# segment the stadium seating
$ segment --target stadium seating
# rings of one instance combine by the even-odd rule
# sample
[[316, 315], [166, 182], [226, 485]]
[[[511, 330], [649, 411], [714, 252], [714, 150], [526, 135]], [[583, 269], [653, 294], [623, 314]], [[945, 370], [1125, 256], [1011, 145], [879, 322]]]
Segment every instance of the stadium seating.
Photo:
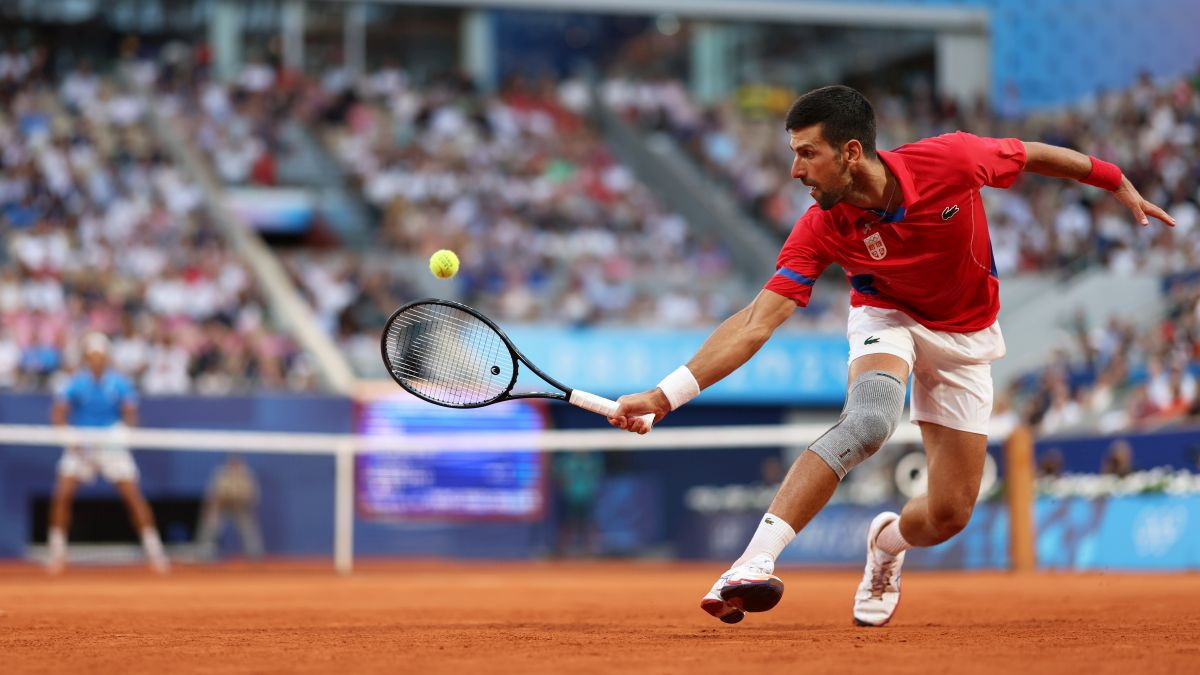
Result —
[[[556, 91], [514, 87], [496, 96], [479, 95], [463, 82], [444, 82], [425, 87], [410, 86], [400, 70], [373, 72], [355, 87], [329, 75], [321, 80], [276, 82], [277, 89], [249, 90], [245, 82], [271, 80], [243, 75], [231, 89], [207, 82], [199, 86], [195, 140], [226, 182], [269, 184], [270, 170], [253, 171], [253, 165], [269, 166], [279, 114], [301, 119], [326, 140], [328, 148], [356, 178], [361, 194], [380, 220], [371, 248], [398, 256], [422, 257], [439, 248], [455, 248], [463, 260], [461, 296], [502, 320], [580, 323], [634, 322], [657, 315], [667, 325], [706, 325], [728, 308], [718, 290], [731, 271], [719, 242], [697, 240], [678, 216], [667, 212], [608, 151], [593, 127], [558, 101]], [[300, 267], [317, 264], [318, 256], [307, 255]], [[281, 90], [291, 94], [281, 106]]]
[[206, 214], [201, 190], [170, 160], [147, 126], [147, 102], [129, 87], [80, 67], [57, 80], [35, 65], [6, 73], [0, 95], [4, 101], [0, 122], [4, 167], [0, 177], [0, 210], [7, 237], [6, 263], [0, 284], [0, 388], [45, 388], [62, 367], [73, 368], [79, 357], [77, 337], [92, 329], [114, 336], [113, 356], [117, 366], [134, 377], [147, 394], [220, 393], [249, 389], [308, 389], [314, 386], [306, 361], [289, 338], [272, 330], [251, 274], [228, 248]]
[[1200, 336], [1197, 326], [1200, 315], [1200, 285], [1186, 277], [1168, 285], [1168, 310], [1158, 323], [1139, 326], [1112, 315], [1100, 326], [1083, 311], [1075, 318], [1072, 343], [1059, 350], [1050, 365], [1029, 374], [1015, 385], [1014, 397], [1023, 402], [1021, 413], [1035, 424], [1043, 434], [1051, 435], [1096, 428], [1105, 433], [1156, 428], [1186, 422], [1195, 422], [1200, 415], [1196, 375], [1200, 370]]
[[[1177, 271], [1194, 268], [1200, 261], [1200, 239], [1192, 235], [1200, 212], [1200, 168], [1197, 164], [1197, 121], [1200, 116], [1199, 75], [1157, 84], [1144, 77], [1129, 90], [1103, 93], [1074, 107], [1011, 121], [981, 106], [967, 110], [927, 93], [891, 94], [884, 88], [868, 92], [878, 113], [879, 147], [890, 148], [928, 136], [962, 129], [981, 135], [1016, 137], [1062, 145], [1117, 162], [1148, 199], [1165, 207], [1180, 223], [1175, 231], [1139, 228], [1113, 200], [1095, 198], [1096, 193], [1037, 176], [1023, 176], [1010, 191], [986, 191], [996, 263], [1002, 277], [1029, 271], [1072, 274], [1092, 265], [1105, 265], [1115, 270]], [[768, 228], [783, 235], [812, 203], [806, 192], [791, 187], [785, 171], [790, 161], [779, 111], [763, 112], [732, 99], [713, 106], [700, 106], [678, 80], [641, 81], [615, 77], [605, 84], [605, 102], [647, 129], [670, 134], [753, 215]]]

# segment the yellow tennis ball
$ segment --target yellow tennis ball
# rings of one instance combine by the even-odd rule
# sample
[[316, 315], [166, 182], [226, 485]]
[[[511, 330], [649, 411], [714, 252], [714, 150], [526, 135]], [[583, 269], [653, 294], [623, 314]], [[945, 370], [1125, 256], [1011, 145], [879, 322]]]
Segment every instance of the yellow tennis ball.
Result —
[[429, 264], [431, 273], [438, 278], [447, 279], [455, 276], [459, 268], [459, 260], [457, 256], [453, 251], [443, 249], [437, 251], [431, 256]]

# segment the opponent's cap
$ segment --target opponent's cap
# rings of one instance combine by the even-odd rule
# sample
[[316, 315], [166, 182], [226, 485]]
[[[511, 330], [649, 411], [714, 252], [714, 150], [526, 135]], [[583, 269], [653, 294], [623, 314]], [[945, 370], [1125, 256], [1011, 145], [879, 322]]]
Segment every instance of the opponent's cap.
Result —
[[109, 340], [104, 334], [97, 332], [93, 332], [86, 335], [83, 341], [84, 354], [95, 352], [107, 355], [109, 348]]

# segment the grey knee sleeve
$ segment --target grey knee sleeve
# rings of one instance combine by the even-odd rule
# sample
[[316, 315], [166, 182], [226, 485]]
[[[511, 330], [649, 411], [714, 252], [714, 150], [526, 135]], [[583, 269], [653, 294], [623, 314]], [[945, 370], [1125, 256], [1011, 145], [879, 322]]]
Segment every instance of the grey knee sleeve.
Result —
[[893, 375], [882, 372], [867, 372], [857, 377], [850, 386], [845, 406], [837, 423], [808, 448], [819, 456], [842, 478], [856, 465], [866, 460], [882, 446], [897, 428], [903, 408], [906, 389], [906, 385]]

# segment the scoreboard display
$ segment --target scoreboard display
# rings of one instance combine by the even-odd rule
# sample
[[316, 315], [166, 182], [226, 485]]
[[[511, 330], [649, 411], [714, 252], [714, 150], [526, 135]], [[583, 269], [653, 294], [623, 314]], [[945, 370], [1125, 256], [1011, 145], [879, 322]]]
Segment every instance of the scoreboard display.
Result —
[[[356, 461], [356, 501], [359, 517], [378, 520], [451, 518], [458, 519], [500, 519], [523, 520], [541, 517], [545, 502], [545, 470], [542, 453], [535, 451], [465, 451], [439, 452], [437, 447], [430, 447], [428, 453], [414, 454], [378, 453], [359, 455]], [[385, 436], [452, 434], [485, 434], [489, 432], [538, 431], [547, 428], [543, 403], [532, 401], [512, 401], [476, 409], [458, 410], [437, 407], [402, 393], [359, 403], [358, 433]]]

